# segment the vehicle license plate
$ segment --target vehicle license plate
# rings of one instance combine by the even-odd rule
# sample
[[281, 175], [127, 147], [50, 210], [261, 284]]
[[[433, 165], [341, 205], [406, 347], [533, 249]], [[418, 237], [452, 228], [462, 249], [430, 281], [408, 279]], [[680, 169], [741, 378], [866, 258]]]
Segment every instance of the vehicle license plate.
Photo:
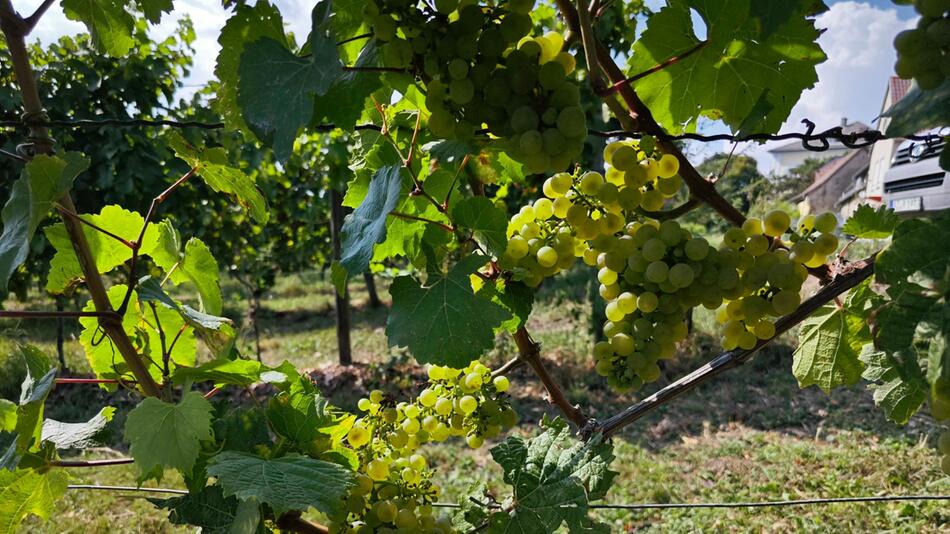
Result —
[[922, 209], [922, 197], [913, 197], [909, 198], [904, 198], [890, 201], [890, 207], [896, 212], [919, 211]]

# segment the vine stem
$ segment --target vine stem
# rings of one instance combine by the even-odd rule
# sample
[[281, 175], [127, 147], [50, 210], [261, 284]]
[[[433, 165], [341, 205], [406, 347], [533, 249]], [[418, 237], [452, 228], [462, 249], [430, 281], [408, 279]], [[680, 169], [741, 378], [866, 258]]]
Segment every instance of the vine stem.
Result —
[[513, 335], [520, 354], [520, 358], [528, 364], [539, 378], [549, 394], [551, 403], [555, 405], [568, 419], [580, 428], [584, 428], [588, 424], [588, 419], [577, 406], [570, 403], [557, 383], [549, 373], [543, 364], [540, 354], [540, 345], [532, 339], [526, 328], [522, 325]]
[[[26, 116], [45, 117], [24, 37], [29, 31], [22, 18], [15, 14], [11, 0], [0, 0], [0, 28], [5, 36], [16, 80], [19, 86]], [[69, 217], [64, 217], [63, 221], [80, 264], [92, 300], [97, 311], [102, 312], [113, 311], [110, 301], [81, 224]], [[161, 390], [149, 373], [146, 365], [124, 330], [121, 320], [100, 318], [100, 325], [110, 338], [146, 395], [151, 396], [161, 396]], [[30, 139], [36, 153], [49, 154], [53, 152], [53, 142], [45, 126], [30, 123]], [[77, 212], [71, 197], [67, 192], [58, 202], [62, 207], [72, 212]]]
[[92, 467], [96, 467], [120, 465], [126, 465], [134, 462], [133, 458], [117, 458], [115, 459], [91, 460], [60, 460], [52, 461], [48, 464], [54, 467], [69, 468]]
[[593, 426], [592, 432], [599, 432], [608, 437], [666, 403], [690, 391], [705, 382], [725, 372], [743, 365], [760, 349], [772, 341], [778, 335], [794, 327], [822, 306], [835, 300], [840, 295], [859, 284], [873, 274], [875, 257], [872, 257], [845, 265], [833, 279], [814, 295], [801, 304], [794, 312], [778, 319], [775, 324], [775, 334], [771, 339], [761, 340], [751, 349], [730, 351], [722, 354], [701, 367], [663, 388], [650, 396]]

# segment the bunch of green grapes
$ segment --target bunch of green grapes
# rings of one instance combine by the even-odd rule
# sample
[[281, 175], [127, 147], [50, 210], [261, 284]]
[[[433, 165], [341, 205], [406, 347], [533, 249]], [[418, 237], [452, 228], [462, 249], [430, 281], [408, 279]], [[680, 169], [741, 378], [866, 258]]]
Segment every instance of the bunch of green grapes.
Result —
[[[797, 224], [797, 231], [791, 231], [791, 217], [782, 210], [769, 212], [763, 220], [748, 218], [741, 228], [733, 228], [725, 232], [720, 252], [730, 254], [740, 275], [739, 283], [724, 295], [728, 302], [717, 312], [717, 319], [722, 325], [722, 347], [727, 350], [753, 348], [759, 340], [769, 339], [776, 333], [772, 319], [793, 312], [800, 303], [801, 288], [808, 276], [807, 268], [823, 265], [838, 248], [838, 240], [834, 233], [838, 221], [834, 214], [829, 212], [802, 217]], [[787, 249], [782, 246], [781, 237], [788, 233], [793, 244]]]
[[563, 50], [564, 38], [554, 31], [538, 37], [528, 36], [532, 29], [530, 14], [535, 0], [515, 0], [481, 4], [475, 1], [444, 0], [435, 3], [435, 11], [426, 3], [407, 0], [377, 0], [368, 4], [363, 12], [369, 20], [386, 66], [406, 69], [426, 83], [426, 104], [431, 113], [428, 123], [429, 131], [437, 138], [468, 140], [484, 128], [510, 156], [524, 164], [528, 173], [562, 170], [581, 154], [587, 131], [578, 85], [568, 77], [576, 68], [573, 56]]
[[630, 222], [642, 219], [644, 210], [653, 211], [661, 209], [667, 199], [677, 194], [683, 185], [678, 173], [679, 164], [675, 157], [666, 154], [657, 156], [651, 147], [648, 152], [638, 142], [617, 142], [609, 144], [605, 150], [605, 159], [612, 164], [605, 176], [597, 172], [558, 173], [545, 180], [542, 189], [545, 197], [523, 207], [510, 219], [508, 227], [508, 248], [499, 260], [500, 268], [513, 272], [516, 278], [535, 288], [544, 279], [572, 266], [577, 257], [583, 257], [588, 264], [595, 265], [596, 254], [590, 246], [590, 241], [598, 238], [614, 236], [622, 232]]
[[493, 377], [487, 367], [476, 361], [464, 369], [432, 366], [428, 370], [429, 384], [413, 402], [396, 402], [376, 389], [358, 402], [358, 408], [366, 414], [356, 421], [347, 434], [347, 442], [356, 453], [361, 465], [356, 484], [347, 497], [345, 517], [332, 518], [337, 532], [452, 532], [450, 523], [433, 517], [431, 504], [439, 497], [440, 487], [431, 481], [432, 473], [424, 456], [417, 452], [422, 444], [433, 441], [441, 442], [452, 436], [463, 436], [470, 447], [479, 448], [486, 438], [492, 438], [517, 424], [517, 416], [505, 394], [509, 387], [509, 380], [503, 376]]
[[918, 21], [916, 28], [900, 32], [894, 39], [894, 44], [898, 57], [894, 67], [896, 74], [902, 78], [915, 80], [921, 89], [928, 90], [935, 89], [941, 85], [946, 77], [950, 77], [950, 0], [914, 0], [900, 3], [912, 3], [921, 17]]

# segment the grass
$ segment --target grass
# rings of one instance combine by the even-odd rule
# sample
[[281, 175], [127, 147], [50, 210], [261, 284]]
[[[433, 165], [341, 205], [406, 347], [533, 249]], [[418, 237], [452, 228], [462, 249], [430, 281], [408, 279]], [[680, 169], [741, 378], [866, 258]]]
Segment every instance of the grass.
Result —
[[[814, 389], [800, 390], [790, 372], [794, 335], [787, 335], [763, 350], [748, 364], [662, 408], [623, 431], [614, 439], [618, 476], [607, 502], [699, 502], [750, 501], [894, 494], [950, 494], [950, 478], [939, 472], [939, 459], [932, 447], [937, 428], [927, 416], [919, 415], [901, 429], [885, 420], [863, 385], [837, 390], [828, 395]], [[259, 318], [263, 361], [274, 365], [286, 359], [303, 368], [316, 368], [326, 379], [325, 391], [337, 405], [350, 408], [367, 389], [382, 386], [395, 390], [413, 383], [421, 371], [408, 363], [393, 367], [387, 361], [410, 362], [403, 350], [388, 347], [385, 338], [386, 309], [370, 309], [362, 280], [351, 283], [353, 355], [359, 366], [345, 373], [332, 364], [337, 360], [332, 288], [318, 272], [281, 277], [273, 291], [265, 296]], [[542, 344], [544, 356], [571, 399], [595, 417], [607, 416], [695, 368], [717, 352], [712, 314], [701, 310], [694, 317], [696, 331], [677, 359], [668, 363], [659, 382], [635, 394], [617, 396], [590, 370], [591, 324], [586, 272], [576, 271], [555, 280], [540, 292], [528, 328]], [[950, 512], [945, 502], [845, 504], [780, 508], [623, 511], [599, 510], [592, 513], [610, 524], [613, 531], [848, 532], [862, 531], [941, 532], [950, 526]], [[75, 490], [57, 505], [58, 514], [45, 524], [32, 519], [23, 530], [30, 532], [188, 532], [167, 523], [164, 514], [139, 497]], [[484, 480], [503, 495], [500, 469], [491, 461], [487, 446], [475, 452], [456, 441], [427, 448], [446, 501], [458, 498], [475, 480]], [[48, 406], [47, 416], [75, 422], [94, 414], [104, 403], [117, 404], [116, 435], [131, 401], [123, 395], [113, 396], [81, 386], [62, 386]], [[554, 414], [531, 371], [519, 369], [512, 374], [514, 400], [523, 418], [517, 433], [529, 436], [543, 413]], [[54, 354], [55, 323], [0, 322], [0, 355], [10, 354], [14, 340], [29, 341]], [[128, 466], [71, 471], [76, 484], [135, 485], [135, 469]], [[0, 393], [9, 398], [17, 395], [20, 380], [15, 359], [0, 357]], [[74, 325], [67, 324], [66, 361], [73, 372], [88, 372]], [[237, 284], [225, 282], [226, 315], [241, 320], [247, 303]], [[502, 336], [485, 361], [496, 365], [514, 356], [516, 350], [510, 339]], [[85, 454], [94, 458], [127, 453], [117, 436], [110, 445], [118, 452], [102, 450]], [[48, 310], [53, 304], [38, 298], [24, 305], [8, 302], [7, 307]], [[181, 481], [170, 472], [161, 486], [181, 488]], [[252, 355], [254, 344], [244, 327], [243, 352]], [[380, 296], [388, 298], [387, 281], [378, 279]]]

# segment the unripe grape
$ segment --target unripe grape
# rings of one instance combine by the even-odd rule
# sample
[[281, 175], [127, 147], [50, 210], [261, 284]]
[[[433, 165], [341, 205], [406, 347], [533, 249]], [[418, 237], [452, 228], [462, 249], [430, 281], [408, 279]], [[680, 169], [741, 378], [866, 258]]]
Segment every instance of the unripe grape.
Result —
[[659, 284], [666, 280], [669, 274], [669, 267], [664, 261], [655, 261], [650, 263], [647, 267], [645, 274], [646, 279], [651, 282]]
[[466, 442], [469, 447], [473, 449], [477, 449], [483, 445], [484, 440], [481, 436], [475, 435], [470, 435], [466, 437]]
[[747, 240], [745, 246], [745, 251], [752, 256], [755, 257], [759, 256], [767, 252], [770, 245], [768, 238], [760, 233], [758, 234], [750, 235]]
[[347, 439], [350, 445], [354, 448], [360, 448], [366, 445], [370, 440], [370, 433], [368, 429], [362, 426], [354, 425], [349, 431], [347, 435]]
[[800, 302], [800, 296], [797, 292], [789, 291], [780, 291], [772, 296], [772, 306], [778, 315], [786, 315], [794, 311], [798, 306]]
[[473, 372], [467, 374], [464, 379], [464, 386], [469, 389], [473, 390], [479, 388], [483, 383], [483, 376], [479, 373]]
[[617, 305], [620, 311], [624, 313], [625, 315], [633, 313], [637, 308], [637, 297], [633, 294], [629, 292], [622, 292], [617, 298]]
[[675, 265], [670, 269], [668, 277], [671, 283], [678, 288], [684, 288], [690, 286], [694, 280], [695, 274], [692, 268], [689, 264], [680, 263]]
[[389, 475], [389, 467], [387, 463], [379, 459], [373, 459], [366, 466], [366, 474], [375, 481], [379, 481], [386, 480]]
[[658, 165], [658, 176], [661, 178], [669, 178], [677, 174], [679, 167], [679, 160], [671, 154], [664, 154], [660, 159]]
[[754, 325], [753, 330], [754, 334], [760, 339], [768, 339], [772, 338], [775, 334], [775, 329], [774, 324], [766, 320], [761, 320]]
[[655, 310], [659, 302], [657, 296], [652, 292], [645, 292], [637, 297], [637, 306], [640, 311], [644, 313], [649, 313]]
[[596, 195], [605, 182], [603, 176], [599, 173], [593, 171], [589, 171], [582, 176], [579, 183], [578, 188], [580, 192], [586, 195], [592, 196]]
[[420, 412], [419, 408], [416, 405], [410, 404], [404, 407], [404, 412], [407, 418], [417, 418]]
[[577, 106], [572, 106], [564, 109], [559, 113], [557, 121], [557, 128], [565, 137], [570, 138], [580, 137], [587, 134], [586, 117], [581, 107]]
[[544, 246], [539, 249], [536, 255], [538, 263], [543, 267], [550, 267], [556, 264], [558, 260], [558, 254], [556, 250], [549, 246]]
[[742, 225], [742, 229], [749, 237], [763, 233], [763, 228], [762, 221], [757, 218], [747, 218]]
[[620, 143], [612, 153], [612, 157], [608, 162], [612, 166], [623, 172], [633, 171], [637, 167], [639, 167], [639, 162], [636, 149], [626, 144]]
[[731, 228], [726, 231], [723, 237], [723, 243], [734, 250], [738, 250], [746, 244], [747, 237], [744, 231], [740, 228]]
[[529, 246], [527, 241], [521, 236], [516, 235], [509, 238], [506, 250], [507, 254], [514, 259], [520, 259], [526, 256], [529, 251]]
[[402, 429], [410, 436], [416, 434], [420, 429], [420, 424], [418, 419], [412, 418], [408, 418], [403, 420], [401, 424]]
[[834, 231], [837, 226], [837, 217], [831, 212], [824, 212], [816, 216], [814, 223], [814, 229], [822, 233], [829, 233]]
[[791, 220], [788, 214], [780, 210], [775, 210], [768, 213], [764, 219], [764, 233], [772, 237], [779, 237], [788, 230]]
[[599, 270], [598, 275], [598, 280], [603, 284], [608, 286], [616, 282], [618, 277], [617, 273], [613, 271], [608, 268], [604, 267]]
[[814, 244], [814, 251], [816, 255], [823, 258], [824, 257], [835, 252], [838, 246], [838, 240], [835, 235], [828, 233], [823, 233], [816, 238]]
[[791, 248], [790, 260], [800, 263], [804, 263], [810, 260], [816, 253], [815, 246], [809, 241], [803, 238], [796, 242]]
[[623, 356], [631, 355], [635, 349], [634, 339], [630, 336], [624, 333], [620, 333], [610, 337], [610, 346], [614, 353]]
[[505, 392], [509, 389], [510, 385], [509, 379], [504, 376], [498, 376], [493, 379], [493, 384], [497, 392], [501, 393]]
[[663, 207], [664, 203], [664, 199], [661, 193], [655, 189], [653, 190], [649, 190], [643, 193], [641, 200], [641, 206], [644, 210], [652, 212], [660, 211]]

